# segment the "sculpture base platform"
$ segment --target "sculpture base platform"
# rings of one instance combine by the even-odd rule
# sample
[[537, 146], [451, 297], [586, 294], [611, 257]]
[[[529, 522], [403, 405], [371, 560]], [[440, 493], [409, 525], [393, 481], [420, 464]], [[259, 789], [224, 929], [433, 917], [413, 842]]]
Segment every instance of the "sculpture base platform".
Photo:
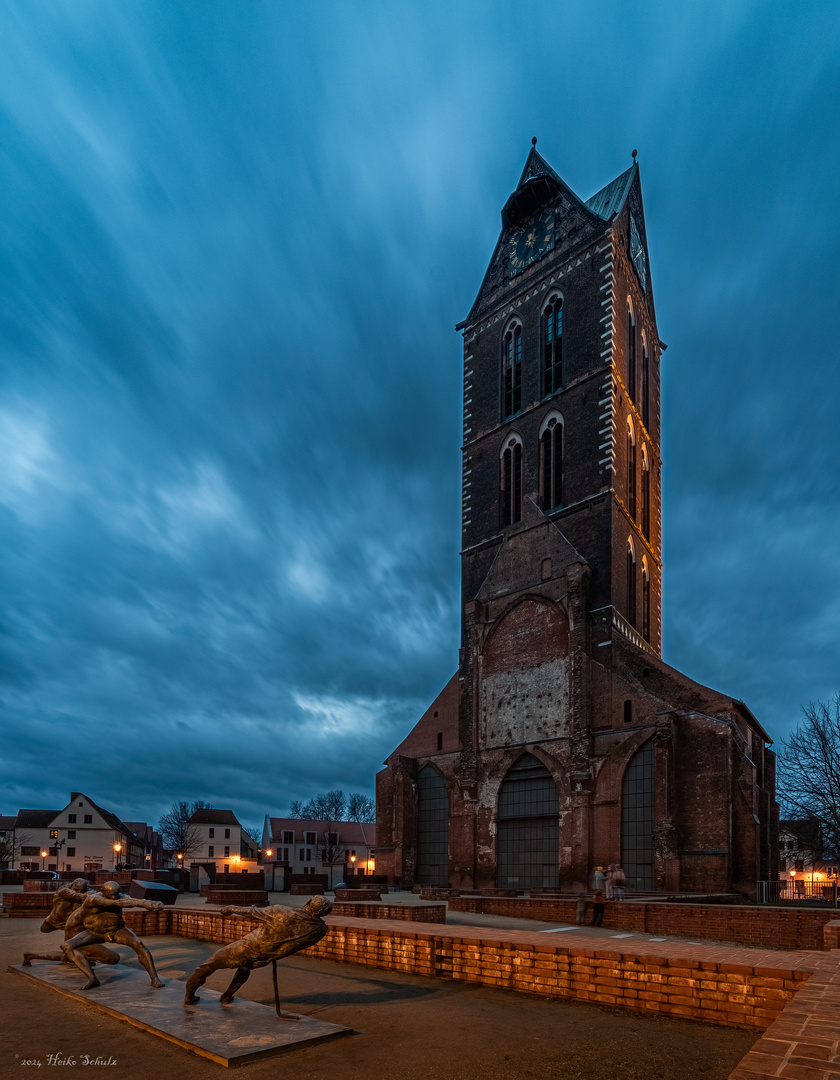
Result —
[[59, 993], [94, 1007], [107, 1014], [169, 1041], [224, 1066], [235, 1066], [353, 1034], [352, 1029], [302, 1016], [296, 1022], [278, 1018], [273, 1007], [238, 998], [229, 1006], [219, 1005], [220, 994], [204, 986], [199, 990], [200, 1002], [184, 1007], [185, 982], [169, 979], [163, 988], [152, 988], [144, 971], [121, 966], [106, 967], [99, 965], [95, 970], [102, 985], [89, 991], [79, 990], [85, 978], [76, 968], [53, 962], [34, 961], [30, 968], [12, 964], [9, 969]]

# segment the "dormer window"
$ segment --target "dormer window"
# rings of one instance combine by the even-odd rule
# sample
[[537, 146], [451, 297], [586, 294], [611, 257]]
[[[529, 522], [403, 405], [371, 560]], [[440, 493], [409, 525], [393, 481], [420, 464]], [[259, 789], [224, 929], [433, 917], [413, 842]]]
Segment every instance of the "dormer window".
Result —
[[549, 395], [562, 386], [562, 343], [563, 323], [562, 298], [554, 295], [543, 310], [542, 324], [543, 368], [542, 374], [543, 382], [543, 396]]
[[503, 343], [503, 418], [507, 418], [521, 409], [522, 366], [522, 327], [519, 323], [509, 329], [505, 335]]

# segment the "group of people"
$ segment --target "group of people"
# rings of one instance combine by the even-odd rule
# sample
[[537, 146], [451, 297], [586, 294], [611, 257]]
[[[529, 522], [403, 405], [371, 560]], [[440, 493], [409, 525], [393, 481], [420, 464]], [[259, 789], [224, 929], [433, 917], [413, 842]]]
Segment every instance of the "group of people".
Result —
[[624, 900], [626, 885], [626, 876], [622, 868], [617, 864], [609, 864], [605, 870], [598, 865], [593, 871], [591, 885], [594, 892], [600, 892], [604, 894], [607, 900]]
[[[606, 901], [612, 900], [624, 900], [626, 885], [626, 876], [622, 868], [617, 864], [610, 864], [604, 872], [604, 867], [596, 866], [592, 873], [590, 880], [590, 885], [592, 909], [592, 925], [597, 926], [602, 925]], [[578, 925], [583, 925], [585, 921], [586, 906], [588, 897], [586, 893], [581, 892], [578, 897], [576, 921]]]

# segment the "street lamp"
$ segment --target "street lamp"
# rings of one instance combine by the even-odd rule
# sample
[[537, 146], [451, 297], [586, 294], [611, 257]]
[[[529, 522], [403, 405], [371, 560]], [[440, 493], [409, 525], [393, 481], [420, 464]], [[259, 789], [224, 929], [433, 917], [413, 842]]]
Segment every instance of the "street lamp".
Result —
[[120, 868], [116, 865], [119, 860], [120, 853], [122, 849], [121, 843], [117, 842], [113, 845], [115, 856], [115, 868], [118, 869]]
[[40, 853], [41, 854], [42, 862], [42, 872], [45, 870], [44, 861], [47, 856], [48, 852], [47, 851], [42, 849]]

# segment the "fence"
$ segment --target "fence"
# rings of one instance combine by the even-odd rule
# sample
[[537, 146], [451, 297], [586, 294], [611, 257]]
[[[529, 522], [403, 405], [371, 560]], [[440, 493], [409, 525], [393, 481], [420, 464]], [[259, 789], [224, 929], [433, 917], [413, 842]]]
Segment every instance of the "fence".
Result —
[[776, 881], [757, 881], [757, 903], [762, 904], [788, 904], [799, 903], [827, 905], [837, 907], [840, 896], [837, 878], [829, 881], [819, 881], [815, 882], [792, 879], [783, 879]]

